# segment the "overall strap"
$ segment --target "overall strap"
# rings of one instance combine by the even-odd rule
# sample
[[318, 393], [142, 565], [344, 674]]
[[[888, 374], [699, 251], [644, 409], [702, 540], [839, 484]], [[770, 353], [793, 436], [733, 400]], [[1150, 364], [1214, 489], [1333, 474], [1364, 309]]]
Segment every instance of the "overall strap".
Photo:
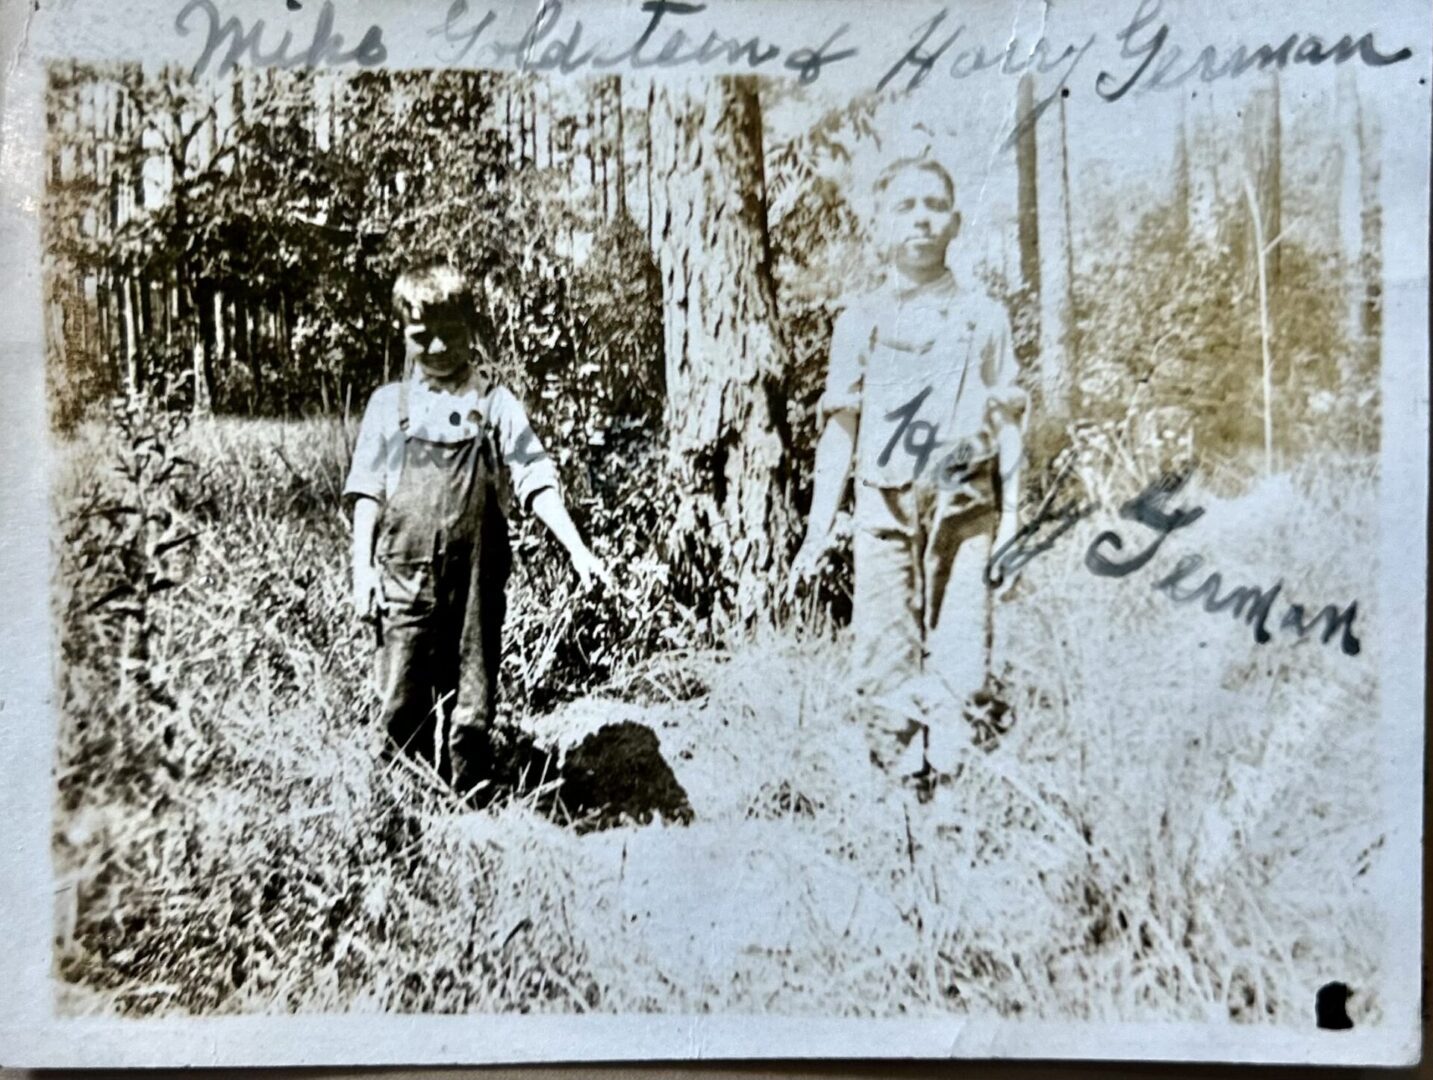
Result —
[[406, 374], [400, 383], [398, 397], [398, 424], [400, 432], [406, 437], [409, 429], [409, 379]]
[[955, 400], [958, 404], [963, 397], [965, 387], [971, 364], [970, 348], [967, 344], [966, 354], [962, 366], [960, 377], [958, 383]]

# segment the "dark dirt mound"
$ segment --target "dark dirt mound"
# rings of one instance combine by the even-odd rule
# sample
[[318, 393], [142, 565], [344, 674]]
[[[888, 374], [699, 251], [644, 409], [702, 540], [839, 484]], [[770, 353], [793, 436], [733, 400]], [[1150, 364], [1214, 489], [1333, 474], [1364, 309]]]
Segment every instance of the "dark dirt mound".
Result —
[[473, 793], [472, 801], [482, 807], [503, 794], [523, 795], [560, 780], [554, 789], [544, 791], [537, 801], [539, 809], [554, 816], [572, 818], [579, 833], [631, 823], [647, 824], [657, 819], [686, 825], [693, 817], [688, 797], [662, 754], [657, 736], [647, 727], [629, 720], [605, 724], [568, 748], [543, 745], [527, 733], [511, 726], [490, 733], [491, 746], [480, 788]]
[[571, 814], [582, 819], [578, 831], [612, 827], [628, 819], [644, 824], [658, 817], [669, 822], [690, 823], [693, 815], [687, 796], [662, 754], [658, 739], [650, 729], [628, 720], [604, 725], [567, 751], [560, 770], [562, 802]]

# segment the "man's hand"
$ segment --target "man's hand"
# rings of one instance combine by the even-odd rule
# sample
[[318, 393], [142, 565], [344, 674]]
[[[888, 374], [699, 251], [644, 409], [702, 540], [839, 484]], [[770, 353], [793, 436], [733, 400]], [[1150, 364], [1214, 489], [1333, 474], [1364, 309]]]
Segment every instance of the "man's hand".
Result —
[[595, 584], [599, 583], [607, 589], [616, 589], [608, 568], [602, 560], [584, 546], [572, 553], [572, 565], [578, 575], [581, 587], [584, 592], [591, 591]]
[[353, 571], [353, 592], [352, 599], [356, 615], [362, 620], [371, 620], [381, 613], [386, 607], [382, 591], [380, 569], [372, 563], [355, 564]]

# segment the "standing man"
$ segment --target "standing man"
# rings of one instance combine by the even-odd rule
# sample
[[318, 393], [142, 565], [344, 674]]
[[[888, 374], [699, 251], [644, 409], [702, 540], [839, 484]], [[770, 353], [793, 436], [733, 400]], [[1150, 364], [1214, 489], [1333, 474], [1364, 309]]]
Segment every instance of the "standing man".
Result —
[[816, 450], [814, 486], [806, 536], [792, 567], [792, 588], [817, 572], [830, 543], [832, 526], [849, 478], [855, 477], [854, 597], [855, 686], [872, 716], [875, 759], [925, 776], [950, 770], [967, 729], [961, 721], [988, 700], [993, 607], [985, 573], [993, 552], [1015, 532], [1025, 395], [1017, 386], [1010, 327], [1004, 308], [973, 282], [957, 281], [947, 264], [948, 249], [962, 225], [952, 178], [938, 162], [925, 156], [896, 160], [877, 182], [877, 231], [889, 270], [882, 288], [853, 302], [835, 322], [826, 388], [818, 410], [823, 429]]

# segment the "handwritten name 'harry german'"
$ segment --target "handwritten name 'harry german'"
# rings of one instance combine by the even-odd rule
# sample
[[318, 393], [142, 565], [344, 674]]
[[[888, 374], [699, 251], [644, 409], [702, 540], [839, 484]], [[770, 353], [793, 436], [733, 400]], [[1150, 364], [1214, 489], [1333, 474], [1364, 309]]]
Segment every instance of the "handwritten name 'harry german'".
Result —
[[[851, 42], [867, 36], [847, 21], [831, 27], [820, 42], [781, 42], [735, 25], [713, 25], [711, 19], [744, 17], [769, 8], [750, 4], [725, 6], [672, 0], [644, 0], [638, 9], [647, 19], [633, 39], [618, 46], [592, 40], [582, 19], [571, 16], [561, 0], [544, 0], [516, 38], [497, 38], [498, 10], [476, 11], [467, 0], [449, 0], [445, 15], [427, 33], [439, 44], [438, 57], [444, 64], [485, 63], [536, 72], [570, 74], [577, 71], [744, 67], [752, 71], [789, 72], [808, 84], [861, 51]], [[1171, 23], [1162, 20], [1162, 0], [1141, 0], [1131, 19], [1115, 33], [1124, 69], [1098, 71], [1094, 90], [1105, 102], [1115, 102], [1132, 92], [1172, 89], [1194, 78], [1206, 82], [1241, 76], [1247, 71], [1354, 61], [1382, 68], [1411, 58], [1411, 48], [1383, 51], [1371, 31], [1326, 38], [1310, 33], [1288, 35], [1276, 43], [1205, 45], [1192, 58], [1171, 39]], [[1028, 44], [1011, 35], [992, 42], [972, 41], [969, 26], [953, 21], [950, 8], [922, 7], [922, 16], [900, 40], [910, 43], [883, 59], [877, 90], [893, 84], [913, 91], [937, 71], [957, 80], [991, 70], [1007, 76], [1058, 73], [1058, 81], [1023, 120], [1032, 124], [1064, 89], [1099, 39], [1095, 32], [1061, 45], [1042, 36]], [[198, 77], [216, 60], [221, 77], [239, 66], [294, 68], [382, 65], [388, 54], [381, 25], [371, 23], [350, 48], [336, 29], [333, 0], [324, 0], [311, 34], [268, 27], [262, 17], [249, 24], [221, 10], [216, 0], [187, 0], [176, 15], [175, 28], [181, 37], [202, 31], [204, 44], [192, 72]]]

